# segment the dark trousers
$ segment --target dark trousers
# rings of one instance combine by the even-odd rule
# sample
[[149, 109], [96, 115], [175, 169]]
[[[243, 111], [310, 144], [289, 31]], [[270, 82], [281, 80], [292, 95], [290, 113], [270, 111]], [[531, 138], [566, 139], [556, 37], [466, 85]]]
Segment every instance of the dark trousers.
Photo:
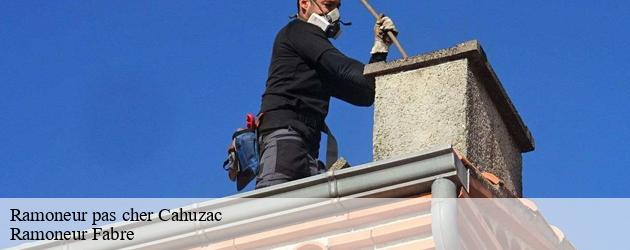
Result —
[[312, 155], [318, 155], [311, 152], [300, 134], [289, 127], [289, 128], [276, 130], [264, 136], [260, 141], [261, 156], [259, 170], [256, 180], [256, 189], [262, 188], [287, 182], [307, 177], [325, 172], [325, 167]]

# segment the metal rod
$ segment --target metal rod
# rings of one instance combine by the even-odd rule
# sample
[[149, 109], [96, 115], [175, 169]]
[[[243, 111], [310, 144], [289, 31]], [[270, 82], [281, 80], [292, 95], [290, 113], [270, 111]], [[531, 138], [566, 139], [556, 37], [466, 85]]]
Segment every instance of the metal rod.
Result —
[[[403, 59], [407, 59], [408, 55], [397, 38], [394, 34], [393, 32], [389, 31], [387, 33], [388, 36], [396, 46], [400, 52], [403, 58]], [[377, 11], [371, 6], [367, 0], [361, 0], [361, 1], [368, 11], [373, 15], [375, 19], [379, 20], [379, 15]]]

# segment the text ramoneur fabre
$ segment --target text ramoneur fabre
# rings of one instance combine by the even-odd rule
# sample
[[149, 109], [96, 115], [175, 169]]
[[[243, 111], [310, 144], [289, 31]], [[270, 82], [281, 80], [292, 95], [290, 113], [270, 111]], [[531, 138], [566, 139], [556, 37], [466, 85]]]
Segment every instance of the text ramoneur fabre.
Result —
[[[135, 236], [134, 230], [117, 230], [113, 227], [104, 228], [100, 227], [96, 227], [86, 230], [22, 230], [18, 227], [11, 227], [11, 236], [10, 240], [75, 240], [133, 240]], [[110, 211], [98, 211], [88, 212], [84, 211], [62, 212], [57, 212], [23, 211], [19, 209], [11, 209], [11, 222], [37, 222], [84, 222], [91, 221], [93, 226], [97, 225], [104, 222], [115, 222], [118, 218], [118, 213]], [[181, 208], [172, 210], [168, 209], [161, 209], [157, 213], [150, 211], [137, 211], [132, 208], [121, 214], [122, 221], [139, 222], [161, 221], [182, 222], [220, 222], [223, 218], [223, 214], [219, 211], [186, 211]]]

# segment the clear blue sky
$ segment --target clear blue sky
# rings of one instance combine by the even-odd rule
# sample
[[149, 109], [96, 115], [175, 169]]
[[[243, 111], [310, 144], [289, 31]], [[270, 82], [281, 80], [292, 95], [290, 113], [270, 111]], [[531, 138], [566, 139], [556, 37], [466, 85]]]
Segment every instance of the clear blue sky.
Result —
[[[0, 197], [221, 197], [235, 193], [235, 186], [228, 181], [221, 166], [232, 131], [244, 123], [244, 113], [257, 111], [264, 86], [273, 38], [295, 10], [295, 0], [271, 1], [1, 1], [0, 8]], [[481, 41], [494, 68], [537, 142], [537, 150], [524, 155], [524, 194], [529, 197], [630, 197], [629, 121], [630, 75], [628, 59], [630, 52], [630, 1], [460, 1], [372, 0], [374, 6], [393, 17], [401, 31], [400, 39], [410, 54], [419, 54], [473, 39]], [[334, 100], [328, 121], [338, 137], [343, 155], [354, 165], [371, 161], [372, 108], [359, 108]], [[372, 43], [372, 19], [357, 0], [343, 0], [342, 18], [354, 23], [335, 44], [344, 53], [365, 62]], [[395, 51], [389, 58], [399, 58]]]

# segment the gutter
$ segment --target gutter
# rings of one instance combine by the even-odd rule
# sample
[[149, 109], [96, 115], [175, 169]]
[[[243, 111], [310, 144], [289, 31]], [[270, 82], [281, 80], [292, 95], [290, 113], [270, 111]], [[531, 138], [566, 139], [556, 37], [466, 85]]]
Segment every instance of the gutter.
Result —
[[[330, 214], [330, 209], [313, 210], [313, 206], [322, 203], [344, 208], [353, 205], [339, 198], [400, 198], [430, 192], [432, 183], [439, 179], [449, 179], [460, 184], [467, 190], [469, 181], [469, 173], [457, 156], [451, 146], [445, 146], [405, 156], [380, 161], [309, 177], [303, 179], [228, 197], [190, 205], [182, 208], [186, 211], [230, 211], [230, 216], [224, 216], [223, 221], [210, 224], [194, 223], [168, 224], [157, 220], [141, 223], [121, 222], [110, 225], [119, 230], [133, 230], [137, 237], [132, 241], [101, 241], [97, 246], [89, 241], [49, 241], [24, 244], [10, 249], [56, 249], [60, 250], [87, 249], [176, 249], [196, 247], [233, 238], [238, 235], [242, 235], [244, 226], [248, 232], [256, 232], [272, 226], [291, 225], [298, 217], [302, 220], [314, 219], [324, 214]], [[243, 199], [247, 198], [304, 198], [308, 199], [284, 199], [280, 202], [269, 202], [271, 199]], [[308, 214], [303, 211], [310, 208]]]

